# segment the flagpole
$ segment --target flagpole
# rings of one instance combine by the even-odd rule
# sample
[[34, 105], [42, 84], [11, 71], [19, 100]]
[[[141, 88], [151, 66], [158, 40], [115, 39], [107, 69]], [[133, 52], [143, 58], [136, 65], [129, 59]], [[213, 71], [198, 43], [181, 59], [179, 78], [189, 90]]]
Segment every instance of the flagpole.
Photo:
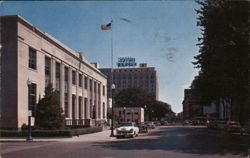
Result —
[[111, 90], [111, 94], [110, 92], [112, 101], [112, 108], [111, 106], [112, 110], [112, 114], [111, 127], [111, 132], [110, 137], [114, 137], [114, 99], [113, 95], [114, 95], [115, 86], [113, 82], [113, 28], [112, 30], [113, 26], [112, 25], [113, 21], [111, 18], [111, 38], [110, 36], [111, 40], [111, 88], [110, 86]]

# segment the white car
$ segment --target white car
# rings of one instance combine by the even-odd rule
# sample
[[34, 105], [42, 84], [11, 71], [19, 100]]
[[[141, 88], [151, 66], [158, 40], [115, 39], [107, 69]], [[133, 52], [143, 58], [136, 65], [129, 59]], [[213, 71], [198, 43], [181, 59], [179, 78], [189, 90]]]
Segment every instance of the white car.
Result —
[[135, 126], [135, 123], [133, 122], [124, 122], [126, 123], [121, 123], [119, 128], [116, 129], [116, 138], [125, 137], [131, 137], [133, 138], [134, 136], [138, 136], [139, 130], [139, 128]]

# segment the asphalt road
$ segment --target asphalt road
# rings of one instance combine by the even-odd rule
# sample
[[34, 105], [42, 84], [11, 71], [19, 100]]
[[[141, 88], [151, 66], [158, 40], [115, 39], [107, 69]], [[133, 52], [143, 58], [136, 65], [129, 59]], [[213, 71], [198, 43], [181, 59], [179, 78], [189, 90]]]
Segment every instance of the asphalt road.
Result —
[[[91, 141], [81, 141], [81, 139], [71, 139], [66, 141], [56, 142], [9, 142], [1, 143], [1, 156], [0, 158], [218, 158], [236, 158], [240, 157], [245, 158], [247, 157], [248, 140], [247, 136], [242, 136], [235, 134], [229, 134], [225, 132], [216, 131], [198, 127], [176, 126], [169, 127], [165, 126], [150, 131], [150, 134], [144, 134], [132, 139], [125, 138], [127, 139], [103, 138], [100, 142], [99, 140]], [[102, 136], [107, 138], [107, 135]], [[96, 136], [100, 137], [100, 134]], [[95, 135], [91, 136], [95, 138]]]

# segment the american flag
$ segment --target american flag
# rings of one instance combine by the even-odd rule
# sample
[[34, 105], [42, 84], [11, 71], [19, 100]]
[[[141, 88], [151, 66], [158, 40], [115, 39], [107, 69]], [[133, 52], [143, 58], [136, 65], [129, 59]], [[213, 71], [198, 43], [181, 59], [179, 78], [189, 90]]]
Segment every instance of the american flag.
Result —
[[101, 25], [101, 29], [104, 30], [110, 30], [111, 28], [111, 23], [112, 25], [111, 21], [110, 23], [103, 25]]

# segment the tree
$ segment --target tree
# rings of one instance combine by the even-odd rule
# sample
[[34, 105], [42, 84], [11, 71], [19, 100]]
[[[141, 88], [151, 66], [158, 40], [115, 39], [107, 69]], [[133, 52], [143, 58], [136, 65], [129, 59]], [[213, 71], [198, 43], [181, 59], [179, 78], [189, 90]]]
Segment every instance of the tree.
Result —
[[63, 111], [60, 105], [59, 96], [57, 92], [53, 90], [52, 86], [50, 83], [45, 89], [45, 97], [38, 101], [37, 108], [35, 121], [35, 125], [44, 129], [57, 129], [64, 128], [64, 123], [65, 119], [62, 113], [63, 113]]
[[202, 37], [198, 38], [200, 50], [198, 55], [194, 57], [196, 61], [192, 63], [200, 70], [199, 75], [190, 86], [201, 94], [202, 102], [207, 103], [215, 100], [218, 104], [220, 99], [232, 101], [232, 110], [234, 119], [244, 122], [249, 116], [249, 106], [247, 102], [247, 97], [249, 94], [249, 61], [250, 63], [249, 54], [250, 50], [249, 45], [250, 19], [249, 21], [249, 2], [245, 1], [217, 0], [209, 0], [205, 1], [196, 1], [202, 7], [197, 12], [199, 16], [197, 25], [201, 27], [202, 31]]
[[151, 105], [154, 97], [146, 92], [139, 88], [129, 88], [121, 91], [114, 97], [115, 101], [115, 105], [119, 107], [124, 107], [122, 106], [131, 107], [144, 107], [146, 105]]

